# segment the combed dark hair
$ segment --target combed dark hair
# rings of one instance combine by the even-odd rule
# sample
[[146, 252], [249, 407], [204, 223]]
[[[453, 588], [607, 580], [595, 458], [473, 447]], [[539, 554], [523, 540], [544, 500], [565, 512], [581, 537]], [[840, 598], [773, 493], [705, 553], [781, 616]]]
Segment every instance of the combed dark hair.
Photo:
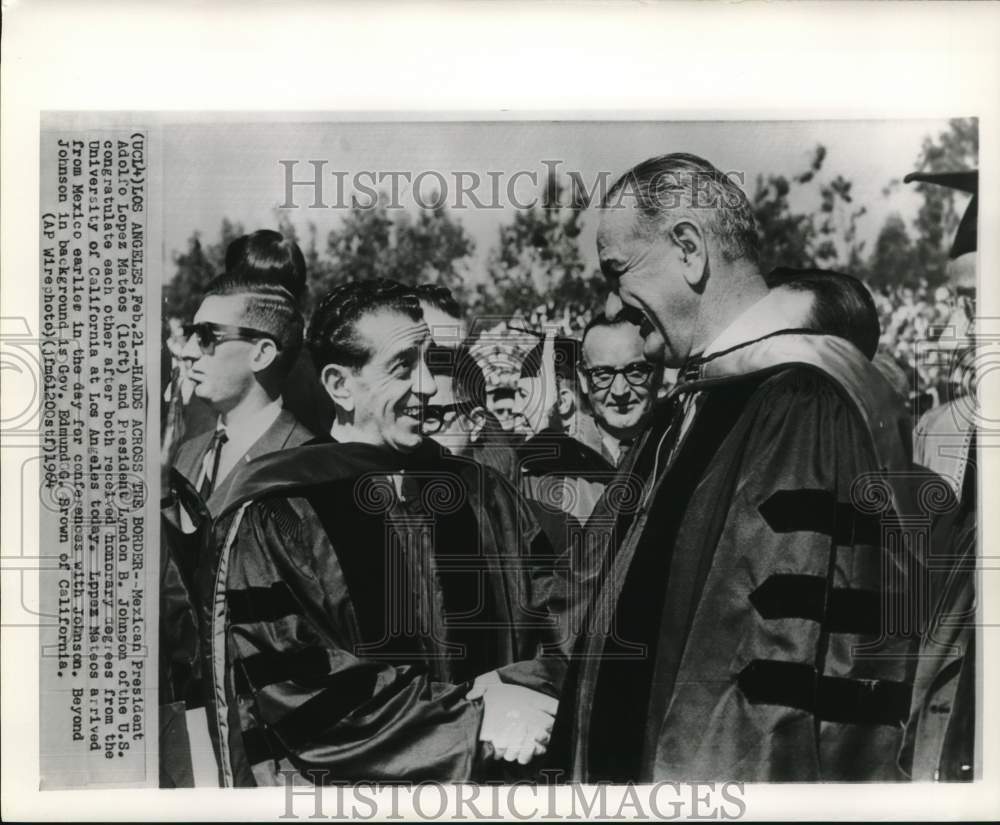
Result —
[[372, 356], [372, 352], [356, 337], [356, 325], [361, 318], [370, 313], [386, 310], [402, 314], [417, 322], [423, 317], [418, 300], [412, 289], [387, 279], [370, 279], [341, 284], [329, 292], [321, 301], [312, 316], [307, 336], [307, 344], [318, 372], [331, 363], [357, 370], [364, 366]]
[[601, 203], [603, 209], [620, 207], [623, 201], [632, 198], [640, 211], [643, 230], [648, 233], [660, 227], [665, 216], [673, 211], [698, 217], [708, 226], [719, 241], [722, 254], [727, 261], [746, 259], [755, 263], [759, 261], [759, 236], [752, 207], [744, 191], [727, 175], [703, 158], [687, 153], [672, 153], [648, 159], [629, 170], [614, 183]]
[[240, 237], [229, 244], [225, 258], [226, 275], [247, 281], [273, 283], [285, 287], [297, 301], [301, 300], [306, 288], [306, 267], [304, 257], [298, 244], [274, 230], [262, 229]]
[[428, 348], [427, 359], [428, 369], [432, 375], [452, 378], [455, 398], [460, 402], [469, 402], [485, 407], [487, 382], [481, 367], [473, 356], [467, 343], [463, 343], [456, 347], [449, 347], [433, 344]]
[[581, 351], [582, 345], [591, 330], [598, 327], [615, 327], [628, 324], [638, 327], [642, 326], [642, 316], [640, 311], [626, 305], [619, 313], [612, 317], [608, 317], [603, 311], [594, 315], [584, 328], [581, 338]]
[[765, 277], [769, 288], [781, 287], [813, 293], [814, 300], [811, 312], [805, 324], [807, 328], [843, 338], [856, 346], [871, 361], [877, 352], [880, 333], [880, 327], [877, 308], [871, 295], [863, 283], [853, 276], [830, 270], [778, 267]]
[[427, 303], [453, 318], [462, 319], [464, 314], [461, 306], [452, 293], [447, 287], [437, 284], [422, 284], [415, 287], [414, 291], [418, 299]]
[[[575, 385], [577, 380], [576, 367], [580, 359], [581, 343], [574, 339], [563, 337], [556, 337], [554, 341], [554, 365], [556, 377]], [[537, 377], [541, 371], [542, 357], [544, 342], [544, 338], [526, 355], [521, 368], [521, 377]]]
[[287, 376], [303, 344], [304, 320], [293, 295], [285, 288], [273, 283], [247, 281], [238, 277], [224, 275], [213, 280], [209, 285], [205, 297], [225, 297], [236, 296], [244, 299], [241, 326], [249, 327], [267, 333], [278, 345], [279, 353], [275, 361], [275, 368], [280, 377]]

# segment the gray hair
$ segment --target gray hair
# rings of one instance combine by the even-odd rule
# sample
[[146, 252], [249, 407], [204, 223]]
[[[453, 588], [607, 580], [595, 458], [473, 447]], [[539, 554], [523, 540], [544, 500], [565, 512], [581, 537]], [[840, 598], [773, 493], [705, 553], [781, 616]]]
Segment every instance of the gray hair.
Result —
[[723, 257], [729, 262], [744, 258], [754, 263], [759, 262], [759, 239], [756, 221], [749, 199], [730, 174], [723, 173], [705, 159], [686, 153], [672, 153], [648, 159], [629, 170], [616, 181], [602, 202], [602, 209], [621, 207], [623, 199], [632, 198], [640, 212], [640, 230], [648, 234], [658, 229], [668, 213], [697, 217], [700, 223], [707, 226], [718, 240]]

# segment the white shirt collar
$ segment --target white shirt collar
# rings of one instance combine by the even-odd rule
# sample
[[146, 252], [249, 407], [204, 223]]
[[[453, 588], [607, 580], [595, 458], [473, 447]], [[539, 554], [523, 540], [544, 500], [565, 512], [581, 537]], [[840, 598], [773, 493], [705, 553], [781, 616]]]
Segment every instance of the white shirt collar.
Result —
[[216, 429], [226, 429], [227, 440], [223, 447], [220, 460], [218, 480], [223, 480], [249, 450], [278, 418], [282, 409], [282, 400], [280, 397], [250, 416], [237, 427], [224, 426], [220, 416]]
[[601, 434], [601, 440], [606, 452], [612, 458], [612, 462], [617, 464], [621, 453], [621, 442], [615, 437], [602, 429]]
[[760, 338], [783, 329], [798, 328], [803, 326], [812, 301], [811, 293], [805, 292], [793, 292], [786, 290], [777, 289], [768, 293], [752, 304], [735, 318], [704, 351], [703, 355], [710, 355]]

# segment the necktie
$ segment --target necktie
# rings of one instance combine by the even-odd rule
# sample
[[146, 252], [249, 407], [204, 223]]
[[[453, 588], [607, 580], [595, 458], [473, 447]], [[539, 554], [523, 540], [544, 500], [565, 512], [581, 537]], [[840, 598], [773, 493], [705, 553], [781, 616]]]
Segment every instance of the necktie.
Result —
[[207, 501], [214, 489], [217, 479], [221, 456], [222, 448], [228, 439], [225, 429], [220, 428], [215, 431], [207, 449], [203, 465], [205, 470], [199, 492], [203, 501]]
[[421, 496], [421, 485], [418, 479], [404, 472], [401, 477], [400, 490], [401, 503], [404, 509], [412, 515], [422, 514], [424, 511]]
[[625, 459], [627, 454], [633, 445], [633, 441], [629, 440], [623, 440], [619, 442], [619, 450], [616, 465], [617, 467], [621, 467]]

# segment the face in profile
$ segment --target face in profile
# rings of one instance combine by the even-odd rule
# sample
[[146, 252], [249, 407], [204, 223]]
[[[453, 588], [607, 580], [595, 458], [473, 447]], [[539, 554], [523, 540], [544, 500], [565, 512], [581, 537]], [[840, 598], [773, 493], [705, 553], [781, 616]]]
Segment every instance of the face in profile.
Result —
[[359, 370], [343, 370], [343, 384], [333, 393], [335, 402], [352, 412], [355, 431], [367, 443], [386, 446], [404, 453], [415, 449], [422, 442], [421, 419], [423, 406], [436, 392], [435, 380], [427, 369], [425, 357], [430, 341], [429, 331], [424, 321], [414, 321], [405, 314], [389, 310], [380, 310], [362, 316], [355, 325], [355, 334], [360, 344], [372, 354], [367, 363]]
[[605, 310], [607, 317], [616, 317], [624, 305], [638, 310], [644, 317], [640, 332], [644, 340], [643, 352], [647, 359], [660, 362], [670, 367], [681, 367], [690, 353], [690, 341], [685, 332], [696, 307], [692, 293], [681, 273], [682, 249], [667, 238], [665, 233], [637, 231], [635, 205], [622, 205], [602, 211], [597, 238], [598, 252], [602, 270], [611, 288]]
[[190, 364], [189, 376], [194, 385], [194, 394], [209, 403], [219, 413], [230, 411], [245, 397], [255, 383], [255, 364], [259, 366], [262, 354], [260, 340], [235, 332], [236, 327], [245, 328], [244, 308], [245, 298], [238, 295], [224, 296], [209, 296], [205, 298], [188, 328], [190, 333], [180, 356]]
[[611, 326], [596, 326], [588, 332], [583, 343], [581, 373], [580, 378], [595, 418], [602, 428], [618, 437], [631, 437], [643, 426], [654, 399], [656, 367], [643, 357], [643, 343], [638, 327], [628, 322]]

